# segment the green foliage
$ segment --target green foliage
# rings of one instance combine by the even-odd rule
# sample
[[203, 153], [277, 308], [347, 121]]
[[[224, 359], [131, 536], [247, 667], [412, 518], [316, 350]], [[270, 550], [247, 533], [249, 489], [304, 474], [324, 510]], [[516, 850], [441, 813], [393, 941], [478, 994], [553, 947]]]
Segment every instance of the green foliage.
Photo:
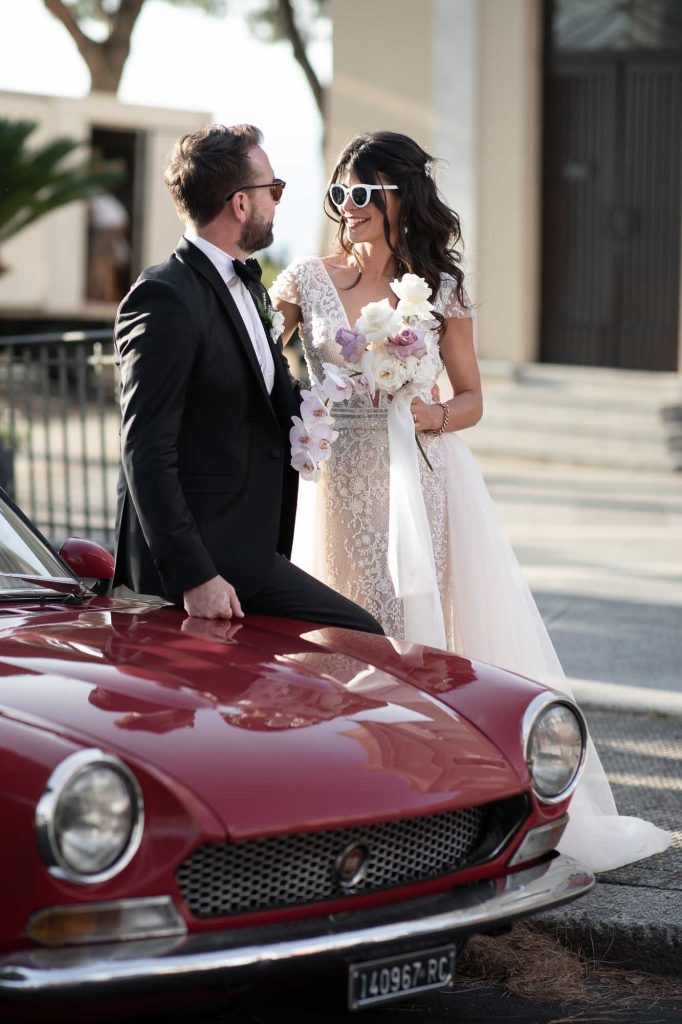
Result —
[[[240, 8], [258, 37], [267, 41], [276, 41], [287, 38], [282, 26], [280, 6], [279, 0], [165, 0], [165, 2], [177, 6], [195, 7], [211, 15], [217, 16], [224, 15], [228, 9], [238, 13]], [[69, 8], [78, 21], [92, 21], [107, 22], [117, 15], [123, 0], [63, 0], [64, 5]], [[308, 34], [315, 23], [326, 18], [328, 4], [328, 0], [293, 0], [298, 19]]]
[[0, 118], [0, 245], [44, 215], [61, 206], [110, 190], [121, 179], [122, 171], [110, 163], [104, 164], [88, 159], [75, 164], [68, 158], [84, 144], [67, 138], [58, 138], [38, 148], [28, 149], [26, 142], [37, 126], [35, 122]]
[[262, 274], [262, 282], [266, 289], [269, 289], [276, 278], [283, 268], [282, 264], [278, 262], [274, 262], [270, 257], [258, 254], [258, 259], [261, 266]]
[[[283, 21], [281, 5], [278, 0], [242, 0], [248, 24], [255, 37], [265, 42], [276, 42], [291, 39]], [[298, 0], [291, 5], [295, 8], [297, 25], [302, 42], [306, 45], [316, 37], [321, 27], [329, 27], [327, 14], [328, 0]]]

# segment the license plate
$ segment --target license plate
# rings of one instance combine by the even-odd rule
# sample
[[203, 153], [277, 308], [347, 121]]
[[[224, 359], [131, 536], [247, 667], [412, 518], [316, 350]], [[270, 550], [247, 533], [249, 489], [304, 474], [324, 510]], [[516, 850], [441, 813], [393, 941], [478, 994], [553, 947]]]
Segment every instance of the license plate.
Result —
[[349, 1009], [355, 1010], [402, 998], [408, 995], [451, 986], [454, 973], [455, 945], [446, 945], [436, 948], [350, 965], [349, 972]]

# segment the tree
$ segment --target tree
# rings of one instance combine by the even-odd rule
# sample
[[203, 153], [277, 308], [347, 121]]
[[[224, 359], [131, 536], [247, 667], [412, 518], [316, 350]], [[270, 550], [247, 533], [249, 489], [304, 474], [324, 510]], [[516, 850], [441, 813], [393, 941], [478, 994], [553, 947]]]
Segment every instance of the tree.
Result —
[[[89, 158], [76, 165], [69, 158], [85, 144], [66, 138], [57, 138], [38, 148], [31, 149], [25, 144], [37, 126], [35, 122], [0, 118], [0, 245], [51, 211], [74, 201], [88, 198], [110, 189], [120, 181], [121, 171], [110, 162], [105, 164]], [[8, 269], [0, 264], [0, 275]]]
[[[117, 93], [124, 66], [129, 55], [132, 32], [144, 4], [145, 0], [42, 0], [45, 6], [64, 26], [72, 37], [89, 70], [91, 78], [91, 89]], [[225, 0], [165, 0], [176, 5], [197, 6], [211, 13], [221, 13], [225, 8]], [[96, 38], [102, 25], [106, 31], [102, 40]], [[94, 28], [95, 35], [90, 34]]]
[[[129, 54], [132, 32], [146, 0], [43, 0], [45, 7], [63, 24], [74, 40], [90, 72], [92, 89], [115, 93], [118, 89], [124, 66]], [[325, 105], [325, 91], [310, 61], [307, 46], [317, 25], [325, 22], [326, 0], [240, 0], [254, 34], [270, 41], [285, 39], [291, 44], [294, 57], [302, 68], [324, 123]], [[223, 13], [231, 6], [240, 5], [234, 0], [164, 0], [177, 6], [194, 6], [214, 15]], [[103, 40], [95, 38], [103, 26], [105, 33]]]
[[327, 0], [298, 0], [297, 4], [289, 0], [251, 0], [247, 17], [252, 30], [257, 37], [269, 42], [285, 40], [290, 43], [294, 57], [303, 71], [316, 103], [323, 125], [325, 124], [326, 108], [326, 90], [320, 81], [309, 59], [308, 48], [318, 30], [322, 27], [328, 27], [327, 8]]

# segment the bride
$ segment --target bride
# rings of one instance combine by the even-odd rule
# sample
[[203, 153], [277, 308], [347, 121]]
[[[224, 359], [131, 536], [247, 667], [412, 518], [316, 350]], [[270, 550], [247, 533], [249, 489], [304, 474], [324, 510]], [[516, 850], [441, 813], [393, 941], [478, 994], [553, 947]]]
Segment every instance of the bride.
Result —
[[[358, 393], [332, 409], [337, 437], [317, 485], [313, 573], [374, 615], [390, 637], [446, 648], [465, 657], [492, 663], [572, 695], [554, 650], [473, 457], [456, 431], [474, 425], [482, 415], [481, 386], [473, 339], [473, 310], [462, 283], [459, 218], [441, 199], [431, 172], [432, 159], [414, 140], [394, 132], [376, 132], [355, 138], [343, 151], [332, 176], [324, 209], [339, 224], [334, 250], [328, 257], [297, 259], [279, 275], [270, 292], [284, 319], [284, 343], [298, 327], [310, 375], [323, 379], [323, 363], [344, 364], [336, 334], [339, 328], [350, 330], [368, 303], [386, 299], [395, 306], [391, 282], [409, 272], [427, 281], [438, 326], [440, 362], [429, 385], [413, 394], [408, 407], [428, 464], [414, 444], [398, 448], [394, 426], [399, 402], [378, 391], [377, 399]], [[586, 769], [572, 800], [570, 822], [558, 848], [593, 870], [606, 870], [661, 851], [669, 845], [669, 835], [651, 823], [618, 815], [604, 770], [590, 740]], [[454, 394], [448, 402], [434, 401], [436, 378], [445, 369]]]

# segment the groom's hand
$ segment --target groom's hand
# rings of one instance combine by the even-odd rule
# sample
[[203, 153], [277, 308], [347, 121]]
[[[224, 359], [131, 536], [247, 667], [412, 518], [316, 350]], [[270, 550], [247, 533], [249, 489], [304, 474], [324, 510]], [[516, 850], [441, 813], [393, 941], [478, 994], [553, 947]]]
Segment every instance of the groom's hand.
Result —
[[192, 617], [207, 619], [220, 619], [243, 618], [244, 614], [234, 587], [219, 575], [207, 581], [184, 592], [183, 599], [185, 611]]

